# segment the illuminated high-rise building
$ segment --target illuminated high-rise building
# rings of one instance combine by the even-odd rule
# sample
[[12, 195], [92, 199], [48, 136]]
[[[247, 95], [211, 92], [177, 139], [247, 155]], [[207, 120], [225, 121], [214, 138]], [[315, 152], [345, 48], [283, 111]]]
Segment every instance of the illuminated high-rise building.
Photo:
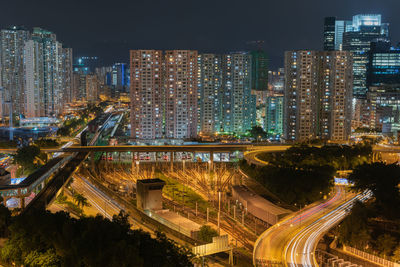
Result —
[[198, 72], [199, 110], [199, 133], [207, 135], [211, 135], [217, 132], [221, 131], [222, 109], [222, 97], [223, 93], [222, 88], [222, 56], [215, 54], [201, 54], [198, 58]]
[[94, 102], [98, 101], [99, 97], [99, 83], [96, 75], [94, 74], [87, 74], [86, 77], [86, 101], [94, 103], [92, 102]]
[[331, 51], [335, 50], [335, 28], [336, 18], [334, 17], [326, 17], [324, 20], [324, 51]]
[[[361, 14], [353, 16], [352, 20], [338, 20], [333, 17], [329, 17], [325, 18], [324, 33], [324, 50], [343, 50], [352, 52], [353, 56], [353, 66], [354, 78], [353, 93], [356, 98], [366, 99], [367, 89], [367, 66], [369, 61], [368, 54], [370, 48], [371, 42], [377, 39], [388, 39], [389, 35], [389, 24], [383, 23], [379, 14]], [[332, 49], [332, 45], [334, 42], [334, 49]], [[334, 36], [332, 41], [332, 32]], [[335, 26], [333, 31], [333, 25]]]
[[163, 137], [163, 107], [162, 102], [164, 94], [163, 55], [161, 50], [131, 50], [130, 53], [131, 79], [130, 87], [131, 105], [131, 137], [137, 139], [157, 139]]
[[387, 40], [378, 40], [371, 43], [371, 49], [369, 53], [369, 57], [367, 69], [367, 86], [377, 86], [387, 84], [400, 84], [400, 47], [392, 47], [390, 42]]
[[285, 53], [285, 101], [284, 124], [284, 138], [289, 141], [293, 140], [303, 141], [318, 138], [328, 140], [347, 140], [350, 134], [352, 90], [352, 57], [350, 53], [345, 51], [290, 51]]
[[[1, 103], [12, 100], [13, 106], [13, 113], [23, 113], [25, 109], [25, 104], [24, 73], [23, 62], [24, 46], [26, 41], [29, 40], [30, 33], [25, 28], [14, 26], [7, 29], [1, 30], [0, 54], [1, 56], [0, 60], [1, 78], [0, 84], [3, 88]], [[4, 106], [5, 114], [1, 114], [8, 116], [9, 111], [7, 106]]]
[[237, 52], [224, 55], [222, 62], [223, 84], [222, 111], [222, 123], [223, 131], [226, 132], [235, 133], [240, 135], [244, 134], [256, 125], [256, 96], [252, 94], [251, 85], [251, 73], [252, 59], [251, 54], [244, 52]]
[[64, 95], [66, 88], [72, 88], [72, 79], [66, 79], [70, 74], [72, 68], [70, 59], [72, 51], [67, 49], [63, 48], [61, 43], [56, 40], [56, 34], [40, 28], [34, 28], [30, 41], [25, 42], [24, 49], [24, 63], [25, 85], [25, 93], [26, 105], [25, 112], [27, 116], [48, 116], [57, 115], [62, 112], [64, 104]]
[[74, 101], [73, 98], [73, 52], [72, 48], [63, 48], [62, 61], [62, 69], [63, 75], [62, 79], [63, 87], [63, 102], [62, 104], [63, 106], [68, 103], [72, 103]]
[[283, 118], [284, 102], [284, 98], [283, 94], [276, 94], [272, 95], [266, 97], [266, 109], [265, 116], [264, 129], [268, 134], [270, 138], [279, 140], [283, 133]]
[[198, 110], [198, 55], [197, 51], [191, 50], [169, 50], [165, 52], [165, 133], [167, 138], [175, 138], [180, 139], [193, 138], [197, 138]]

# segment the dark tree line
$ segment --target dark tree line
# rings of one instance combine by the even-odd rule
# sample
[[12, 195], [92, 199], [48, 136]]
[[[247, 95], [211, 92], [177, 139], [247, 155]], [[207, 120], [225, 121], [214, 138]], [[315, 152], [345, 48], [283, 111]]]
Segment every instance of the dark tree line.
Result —
[[191, 253], [185, 248], [166, 238], [165, 234], [157, 233], [156, 238], [152, 238], [149, 233], [138, 230], [131, 230], [127, 215], [123, 211], [111, 221], [100, 216], [77, 219], [72, 218], [65, 212], [52, 213], [41, 211], [36, 211], [16, 217], [11, 224], [3, 229], [3, 233], [8, 235], [8, 240], [0, 251], [2, 260], [11, 264], [30, 266], [192, 266], [191, 259]]
[[339, 228], [339, 241], [354, 247], [380, 254], [382, 256], [391, 256], [396, 260], [400, 260], [400, 181], [400, 167], [396, 164], [387, 164], [380, 162], [360, 165], [355, 168], [349, 178], [354, 185], [353, 190], [357, 192], [362, 192], [369, 189], [373, 194], [373, 197], [365, 203], [357, 203], [353, 207], [350, 214], [342, 223]]
[[260, 156], [260, 158], [274, 165], [285, 166], [300, 166], [307, 165], [320, 166], [329, 165], [335, 168], [336, 170], [351, 169], [359, 165], [370, 161], [372, 153], [372, 149], [371, 145], [359, 144], [353, 146], [343, 145], [340, 146], [336, 145], [326, 145], [321, 147], [311, 146], [304, 144], [293, 146], [281, 153], [267, 153]]
[[259, 156], [262, 160], [268, 162], [268, 165], [258, 169], [253, 166], [249, 166], [243, 162], [241, 167], [250, 175], [257, 180], [283, 201], [289, 204], [294, 204], [303, 206], [318, 200], [329, 193], [334, 183], [333, 177], [338, 170], [350, 169], [363, 163], [370, 161], [372, 150], [369, 145], [341, 146], [333, 145], [318, 147], [303, 144], [299, 144], [291, 147], [284, 152], [276, 153], [266, 153]]

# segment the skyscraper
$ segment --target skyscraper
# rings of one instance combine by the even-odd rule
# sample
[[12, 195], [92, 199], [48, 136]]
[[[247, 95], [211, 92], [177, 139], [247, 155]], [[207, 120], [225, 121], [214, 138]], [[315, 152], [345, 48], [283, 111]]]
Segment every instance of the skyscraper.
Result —
[[197, 138], [198, 108], [197, 104], [198, 96], [198, 79], [198, 56], [197, 51], [189, 50], [169, 50], [165, 52], [165, 126], [166, 138], [175, 138], [179, 139], [192, 138]]
[[164, 98], [164, 93], [163, 88], [164, 84], [163, 65], [163, 58], [162, 51], [158, 50], [131, 50], [130, 53], [131, 79], [130, 87], [131, 105], [131, 137], [138, 139], [157, 139], [163, 137], [163, 108], [162, 101]]
[[244, 134], [254, 126], [256, 125], [256, 98], [251, 91], [251, 73], [252, 59], [250, 54], [246, 52], [238, 52], [224, 55], [222, 64], [223, 82], [223, 96], [222, 100], [223, 112], [223, 128], [224, 132], [228, 132], [235, 133], [240, 135]]
[[283, 133], [283, 121], [284, 99], [284, 94], [275, 94], [267, 97], [266, 104], [265, 120], [264, 125], [264, 129], [268, 134], [268, 136], [275, 139], [279, 139]]
[[353, 93], [356, 98], [366, 98], [367, 88], [367, 67], [369, 59], [368, 54], [372, 41], [381, 38], [388, 38], [388, 25], [381, 23], [381, 15], [357, 15], [353, 17], [352, 30], [343, 33], [343, 50], [352, 52], [353, 56], [353, 65], [354, 79]]
[[328, 51], [324, 52], [314, 51], [290, 51], [285, 53], [285, 98], [284, 135], [287, 140], [297, 140], [302, 141], [316, 138], [334, 140], [347, 140], [350, 133], [351, 111], [352, 77], [352, 58], [350, 52], [338, 51]]
[[[63, 97], [65, 90], [65, 82], [71, 83], [72, 80], [65, 81], [65, 69], [72, 69], [70, 60], [64, 60], [65, 54], [68, 50], [64, 50], [61, 43], [56, 40], [56, 34], [40, 28], [34, 28], [31, 38], [25, 45], [25, 77], [27, 100], [29, 103], [26, 110], [27, 116], [49, 116], [59, 114], [63, 108]], [[33, 96], [35, 100], [28, 99]], [[68, 68], [63, 64], [69, 64]]]
[[266, 91], [268, 88], [268, 56], [265, 51], [261, 50], [254, 50], [256, 51], [251, 51], [251, 62], [252, 66], [251, 73], [251, 79], [252, 87], [251, 85], [252, 90], [259, 91]]
[[336, 18], [334, 17], [326, 17], [324, 20], [324, 51], [331, 51], [335, 50], [335, 28]]
[[351, 31], [352, 29], [352, 21], [336, 20], [335, 21], [335, 39], [334, 41], [335, 45], [335, 49], [333, 50], [342, 50], [343, 42], [343, 33], [346, 32]]
[[400, 84], [400, 47], [392, 47], [390, 42], [387, 40], [378, 40], [371, 43], [371, 49], [369, 53], [369, 56], [367, 68], [367, 86], [377, 86], [385, 84]]
[[[381, 15], [375, 14], [361, 14], [353, 16], [352, 21], [338, 20], [333, 17], [329, 17], [325, 18], [324, 31], [324, 51], [337, 50], [343, 50], [353, 52], [353, 63], [354, 79], [353, 93], [356, 98], [366, 99], [367, 90], [367, 76], [368, 54], [371, 42], [377, 39], [388, 39], [389, 35], [389, 24], [381, 22]], [[334, 34], [332, 31], [332, 25], [335, 25]], [[334, 44], [334, 49], [332, 49], [332, 41]], [[332, 40], [332, 32], [335, 38]]]
[[[7, 29], [1, 30], [1, 44], [0, 51], [1, 57], [0, 61], [1, 75], [1, 85], [5, 90], [1, 101], [8, 101], [12, 100], [13, 106], [13, 111], [16, 113], [23, 113], [25, 108], [24, 79], [23, 56], [25, 42], [29, 39], [30, 33], [25, 28], [14, 26]], [[9, 115], [6, 107], [2, 116]]]
[[199, 68], [198, 74], [199, 78], [198, 82], [199, 98], [199, 130], [202, 134], [211, 135], [217, 132], [221, 131], [222, 109], [222, 97], [223, 93], [222, 88], [222, 56], [215, 54], [199, 54], [198, 68]]
[[90, 102], [94, 102], [98, 101], [99, 95], [98, 88], [99, 90], [99, 83], [96, 75], [94, 74], [87, 74], [86, 77], [86, 101]]
[[63, 75], [62, 79], [63, 87], [63, 101], [62, 105], [73, 102], [73, 52], [72, 48], [63, 48], [62, 59], [62, 69]]
[[127, 93], [129, 85], [129, 79], [130, 81], [129, 74], [129, 69], [126, 63], [116, 63], [112, 66], [111, 77], [112, 93], [112, 97], [117, 98], [119, 97], [121, 93]]

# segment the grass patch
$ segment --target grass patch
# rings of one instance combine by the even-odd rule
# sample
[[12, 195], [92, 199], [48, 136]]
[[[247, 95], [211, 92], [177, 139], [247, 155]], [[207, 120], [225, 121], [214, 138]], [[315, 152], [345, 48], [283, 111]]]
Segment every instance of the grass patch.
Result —
[[163, 189], [163, 194], [170, 198], [179, 203], [183, 203], [190, 208], [195, 209], [196, 207], [196, 201], [198, 205], [198, 210], [201, 212], [206, 213], [209, 206], [208, 202], [205, 200], [198, 194], [189, 187], [182, 184], [171, 178], [170, 178], [159, 172], [158, 172], [156, 176], [167, 183]]

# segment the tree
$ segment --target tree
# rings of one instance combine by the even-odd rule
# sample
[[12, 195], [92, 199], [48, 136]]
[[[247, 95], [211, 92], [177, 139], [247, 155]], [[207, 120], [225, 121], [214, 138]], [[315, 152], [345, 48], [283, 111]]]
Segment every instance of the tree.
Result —
[[152, 238], [150, 234], [140, 230], [127, 230], [124, 222], [126, 217], [123, 212], [119, 218], [122, 222], [111, 221], [100, 216], [75, 219], [70, 217], [68, 213], [60, 212], [54, 214], [47, 211], [36, 210], [15, 217], [15, 221], [9, 227], [10, 233], [9, 238], [0, 250], [1, 258], [5, 263], [28, 266], [108, 266], [112, 267], [127, 266], [193, 266], [191, 260], [193, 256], [187, 248], [178, 245], [161, 233], [156, 233], [156, 238]]
[[203, 225], [200, 229], [198, 236], [199, 239], [205, 242], [210, 243], [212, 242], [212, 238], [219, 235], [218, 234], [217, 231], [212, 228], [211, 227], [207, 225]]
[[74, 193], [73, 196], [74, 201], [77, 205], [77, 206], [82, 208], [86, 206], [89, 206], [89, 204], [86, 197], [85, 198], [82, 194], [78, 193]]
[[359, 166], [355, 168], [349, 178], [349, 179], [354, 185], [353, 189], [357, 191], [371, 190], [375, 198], [374, 207], [377, 213], [375, 213], [388, 219], [396, 219], [400, 218], [400, 194], [398, 186], [400, 182], [400, 167], [396, 164], [387, 164], [380, 162], [379, 163], [365, 164]]
[[14, 161], [15, 163], [20, 165], [23, 169], [34, 169], [35, 167], [35, 159], [40, 156], [41, 152], [39, 147], [35, 145], [30, 145], [32, 146], [26, 146], [18, 149], [15, 155], [14, 156]]
[[257, 140], [262, 139], [260, 138], [265, 138], [267, 137], [267, 133], [261, 128], [263, 127], [257, 126], [253, 126], [251, 130], [250, 131], [250, 135]]
[[400, 245], [398, 245], [394, 251], [393, 254], [393, 258], [392, 256], [393, 260], [394, 260], [399, 262], [400, 260]]
[[113, 215], [112, 221], [115, 223], [116, 223], [128, 231], [130, 230], [131, 224], [129, 222], [129, 216], [124, 210], [120, 210], [119, 214], [117, 215]]
[[60, 265], [60, 257], [56, 255], [55, 251], [54, 249], [50, 249], [44, 252], [40, 252], [36, 250], [30, 252], [26, 257], [24, 261], [25, 266], [38, 267], [55, 267]]
[[11, 213], [9, 209], [2, 204], [0, 204], [0, 237], [6, 237], [8, 233], [8, 226], [10, 225], [11, 221]]
[[346, 217], [340, 225], [339, 230], [340, 235], [339, 236], [339, 242], [361, 249], [363, 249], [368, 246], [371, 237], [367, 222], [368, 220], [368, 211], [364, 203], [358, 201], [354, 205], [349, 216]]
[[376, 249], [380, 252], [382, 256], [389, 256], [393, 249], [396, 245], [397, 244], [396, 239], [392, 236], [388, 234], [379, 235], [376, 241]]

